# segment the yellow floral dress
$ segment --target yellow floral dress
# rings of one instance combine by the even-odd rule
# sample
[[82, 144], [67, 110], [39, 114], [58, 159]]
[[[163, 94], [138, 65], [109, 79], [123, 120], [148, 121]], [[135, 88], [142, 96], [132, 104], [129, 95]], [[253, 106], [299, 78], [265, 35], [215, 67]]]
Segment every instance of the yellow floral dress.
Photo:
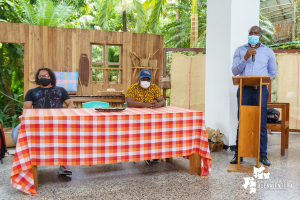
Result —
[[154, 84], [150, 84], [149, 88], [145, 89], [141, 87], [139, 83], [137, 83], [128, 87], [126, 94], [126, 97], [131, 97], [135, 98], [135, 101], [140, 102], [148, 103], [149, 102], [152, 100], [155, 100], [162, 95], [160, 88], [156, 85]]

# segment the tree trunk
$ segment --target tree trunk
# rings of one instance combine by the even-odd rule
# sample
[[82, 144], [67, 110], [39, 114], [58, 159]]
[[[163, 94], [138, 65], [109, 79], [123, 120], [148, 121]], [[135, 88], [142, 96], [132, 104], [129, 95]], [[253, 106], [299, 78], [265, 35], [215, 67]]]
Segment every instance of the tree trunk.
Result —
[[297, 21], [296, 14], [296, 5], [294, 0], [293, 2], [293, 9], [292, 24], [293, 22], [292, 27], [292, 41], [296, 41], [296, 19]]
[[[176, 21], [179, 21], [180, 16], [180, 12], [178, 8], [176, 10]], [[176, 33], [178, 34], [180, 32], [179, 28], [176, 28]], [[180, 37], [178, 36], [176, 39], [176, 43], [179, 41]]]
[[191, 24], [191, 34], [190, 43], [190, 47], [193, 47], [197, 45], [198, 35], [198, 23], [197, 6], [197, 0], [193, 0], [192, 3], [192, 7]]
[[123, 11], [123, 32], [127, 32], [126, 21], [126, 11], [127, 10]]

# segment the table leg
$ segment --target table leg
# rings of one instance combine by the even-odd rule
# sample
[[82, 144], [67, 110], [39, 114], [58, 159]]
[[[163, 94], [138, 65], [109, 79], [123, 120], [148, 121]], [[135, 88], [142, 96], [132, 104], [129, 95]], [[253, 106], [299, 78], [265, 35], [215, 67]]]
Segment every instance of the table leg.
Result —
[[286, 146], [285, 139], [285, 126], [281, 125], [282, 126], [281, 129], [281, 155], [284, 156], [285, 154], [285, 144]]
[[38, 178], [37, 165], [33, 165], [32, 168], [32, 172], [33, 174], [34, 184], [37, 192], [38, 188]]
[[166, 158], [166, 162], [171, 163], [173, 163], [173, 158]]
[[288, 150], [289, 136], [289, 126], [288, 126], [285, 131], [285, 148], [287, 148]]
[[193, 155], [189, 156], [189, 173], [192, 174], [201, 175], [201, 159], [199, 154], [191, 154]]

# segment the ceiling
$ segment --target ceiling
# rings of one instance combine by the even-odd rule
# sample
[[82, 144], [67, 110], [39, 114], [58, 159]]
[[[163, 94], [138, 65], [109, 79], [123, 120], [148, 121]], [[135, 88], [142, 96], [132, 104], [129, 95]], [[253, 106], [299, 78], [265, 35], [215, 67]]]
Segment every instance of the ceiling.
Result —
[[[260, 9], [262, 14], [272, 22], [281, 21], [283, 20], [292, 18], [294, 13], [294, 0], [261, 0]], [[295, 8], [296, 6], [299, 3], [295, 3]], [[296, 8], [295, 11], [296, 12], [297, 12]]]

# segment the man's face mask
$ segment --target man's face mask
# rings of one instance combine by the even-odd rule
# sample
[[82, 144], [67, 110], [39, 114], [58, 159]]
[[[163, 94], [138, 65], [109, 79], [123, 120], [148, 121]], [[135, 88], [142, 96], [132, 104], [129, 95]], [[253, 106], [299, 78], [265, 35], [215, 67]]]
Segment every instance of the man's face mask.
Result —
[[252, 35], [248, 37], [248, 42], [251, 46], [251, 44], [255, 44], [259, 43], [259, 36], [253, 35]]
[[40, 78], [39, 81], [40, 85], [44, 86], [48, 86], [52, 81], [52, 79]]
[[150, 84], [150, 82], [146, 81], [140, 81], [140, 86], [145, 89], [149, 88]]

